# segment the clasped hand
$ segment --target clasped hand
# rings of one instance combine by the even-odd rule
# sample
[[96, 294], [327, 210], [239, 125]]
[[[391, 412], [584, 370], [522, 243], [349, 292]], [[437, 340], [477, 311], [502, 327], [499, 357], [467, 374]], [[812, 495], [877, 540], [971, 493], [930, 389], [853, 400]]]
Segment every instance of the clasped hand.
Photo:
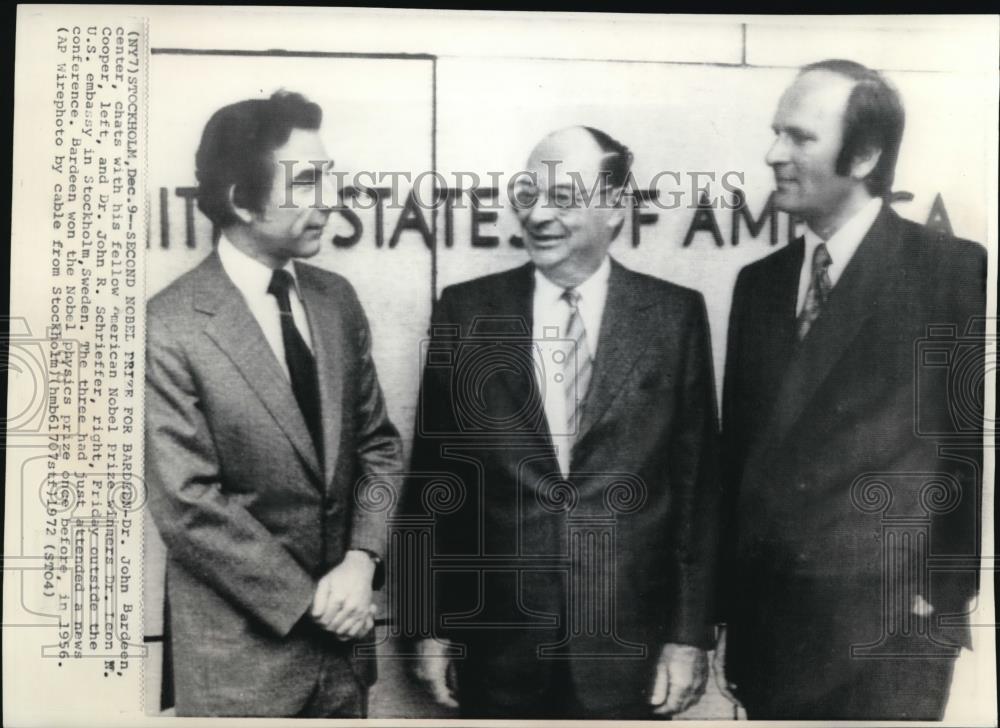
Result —
[[372, 602], [372, 582], [375, 566], [370, 556], [364, 551], [353, 550], [347, 552], [343, 561], [321, 578], [317, 584], [310, 612], [311, 618], [325, 630], [331, 632], [339, 639], [344, 641], [361, 637], [368, 633], [373, 627], [376, 607]]

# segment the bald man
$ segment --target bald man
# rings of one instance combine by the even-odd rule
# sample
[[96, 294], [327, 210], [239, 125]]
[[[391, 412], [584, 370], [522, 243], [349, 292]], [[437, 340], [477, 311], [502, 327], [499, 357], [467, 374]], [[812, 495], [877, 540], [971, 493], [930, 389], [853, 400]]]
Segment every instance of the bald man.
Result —
[[[510, 188], [530, 262], [518, 268], [448, 287], [436, 304], [418, 414], [412, 471], [450, 475], [463, 485], [458, 505], [436, 516], [436, 554], [464, 557], [453, 569], [428, 574], [434, 599], [433, 633], [421, 643], [417, 674], [438, 701], [471, 718], [656, 718], [682, 712], [702, 695], [707, 669], [705, 651], [712, 639], [710, 599], [717, 537], [717, 433], [709, 331], [703, 299], [699, 293], [626, 269], [607, 254], [624, 221], [623, 193], [632, 160], [628, 149], [599, 129], [575, 127], [554, 132], [539, 143]], [[409, 489], [411, 514], [432, 511], [434, 477], [417, 477]]]

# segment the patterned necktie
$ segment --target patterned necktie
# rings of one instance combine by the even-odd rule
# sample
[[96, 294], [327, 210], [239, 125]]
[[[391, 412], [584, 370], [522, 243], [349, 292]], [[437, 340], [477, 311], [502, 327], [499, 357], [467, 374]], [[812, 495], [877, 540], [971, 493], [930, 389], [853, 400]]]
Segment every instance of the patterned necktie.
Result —
[[799, 341], [803, 340], [821, 311], [826, 302], [832, 287], [828, 269], [832, 261], [825, 243], [820, 243], [816, 248], [813, 255], [811, 279], [802, 310], [798, 318], [797, 327], [797, 334]]
[[267, 292], [277, 299], [280, 315], [283, 344], [293, 392], [304, 418], [320, 460], [323, 456], [318, 383], [316, 365], [313, 355], [296, 326], [291, 310], [289, 292], [294, 284], [292, 276], [288, 271], [280, 269], [274, 272]]
[[564, 291], [561, 298], [569, 304], [570, 314], [567, 329], [567, 337], [573, 344], [575, 356], [567, 357], [564, 363], [564, 376], [565, 410], [567, 421], [566, 433], [575, 436], [579, 429], [579, 420], [591, 377], [593, 364], [587, 341], [586, 332], [579, 309], [580, 293], [574, 289], [570, 288]]

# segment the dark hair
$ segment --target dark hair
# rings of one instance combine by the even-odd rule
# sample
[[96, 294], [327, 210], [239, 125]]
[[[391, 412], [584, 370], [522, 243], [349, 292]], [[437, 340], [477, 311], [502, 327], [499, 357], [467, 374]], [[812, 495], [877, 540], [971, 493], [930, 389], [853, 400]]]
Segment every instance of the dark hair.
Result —
[[612, 187], [617, 188], [624, 187], [627, 181], [633, 159], [633, 154], [626, 146], [601, 130], [587, 126], [582, 127], [589, 133], [598, 145], [604, 155], [601, 165], [601, 174], [606, 176]]
[[836, 172], [841, 175], [847, 175], [854, 159], [873, 149], [881, 150], [881, 155], [875, 167], [864, 180], [867, 189], [873, 196], [887, 196], [891, 190], [905, 123], [905, 114], [899, 94], [880, 73], [856, 62], [840, 59], [827, 59], [803, 67], [799, 75], [812, 71], [826, 71], [839, 74], [855, 82], [850, 94], [844, 116], [842, 146], [836, 164]]
[[[278, 91], [268, 99], [251, 99], [228, 105], [215, 112], [205, 126], [195, 159], [199, 209], [220, 229], [239, 222], [231, 205], [259, 212], [270, 193], [274, 175], [272, 152], [287, 142], [293, 129], [317, 130], [322, 122], [322, 108], [297, 93]], [[233, 190], [232, 204], [229, 197], [230, 186]]]

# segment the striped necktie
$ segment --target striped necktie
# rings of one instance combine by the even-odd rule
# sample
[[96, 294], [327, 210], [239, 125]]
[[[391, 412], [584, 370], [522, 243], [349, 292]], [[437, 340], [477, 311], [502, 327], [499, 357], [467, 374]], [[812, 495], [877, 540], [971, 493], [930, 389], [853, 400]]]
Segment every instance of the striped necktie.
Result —
[[797, 328], [797, 336], [800, 341], [805, 338], [813, 323], [819, 315], [828, 298], [832, 285], [828, 270], [832, 260], [825, 243], [819, 243], [814, 252], [812, 262], [812, 274], [802, 311], [798, 317]]
[[585, 327], [579, 309], [580, 293], [571, 287], [563, 292], [562, 297], [568, 304], [570, 312], [567, 330], [567, 337], [572, 343], [576, 356], [567, 357], [564, 363], [564, 376], [565, 410], [567, 421], [566, 433], [573, 437], [578, 433], [583, 404], [589, 387], [593, 365], [592, 357], [588, 345]]

